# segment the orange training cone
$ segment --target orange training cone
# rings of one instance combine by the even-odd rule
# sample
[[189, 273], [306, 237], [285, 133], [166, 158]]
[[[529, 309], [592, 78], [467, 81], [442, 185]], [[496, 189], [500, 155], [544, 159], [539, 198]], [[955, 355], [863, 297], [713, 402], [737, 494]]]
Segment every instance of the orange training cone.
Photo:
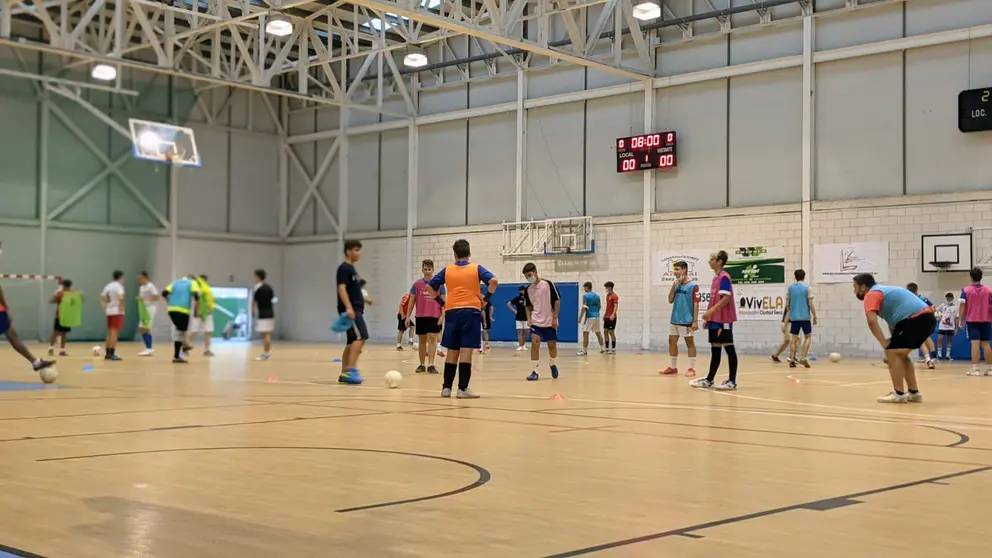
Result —
[[268, 382], [278, 382], [278, 377], [274, 376], [269, 376], [267, 379]]
[[550, 397], [549, 396], [549, 400], [556, 401], [564, 401], [568, 400], [562, 395], [560, 394], [555, 394]]

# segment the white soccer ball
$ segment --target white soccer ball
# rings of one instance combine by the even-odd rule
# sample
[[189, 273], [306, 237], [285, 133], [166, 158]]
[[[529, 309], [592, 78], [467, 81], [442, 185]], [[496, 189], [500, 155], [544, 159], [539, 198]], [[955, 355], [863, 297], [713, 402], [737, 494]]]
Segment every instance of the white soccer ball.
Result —
[[42, 369], [39, 373], [41, 380], [46, 384], [50, 384], [56, 381], [58, 377], [58, 372], [54, 365], [49, 367]]
[[830, 361], [835, 363], [840, 361], [842, 357], [840, 353], [836, 352], [831, 352], [829, 356]]
[[102, 347], [98, 345], [92, 348], [92, 352], [94, 356], [100, 356], [102, 352]]
[[399, 387], [402, 381], [402, 375], [399, 371], [392, 370], [385, 373], [385, 385], [389, 388], [393, 389]]

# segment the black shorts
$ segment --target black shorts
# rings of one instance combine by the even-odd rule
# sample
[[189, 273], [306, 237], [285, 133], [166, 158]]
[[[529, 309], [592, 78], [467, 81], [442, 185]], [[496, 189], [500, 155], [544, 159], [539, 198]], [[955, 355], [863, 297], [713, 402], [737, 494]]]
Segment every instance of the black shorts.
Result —
[[398, 322], [397, 328], [399, 332], [405, 332], [408, 328], [406, 324], [406, 319], [402, 314], [397, 314], [397, 318]]
[[441, 334], [441, 328], [439, 324], [439, 318], [429, 317], [417, 317], [415, 326], [416, 328], [416, 334], [419, 336], [431, 334]]
[[889, 342], [887, 349], [916, 349], [923, 345], [933, 332], [936, 326], [936, 319], [932, 313], [928, 312], [917, 316], [905, 319], [895, 324], [892, 330], [892, 336]]
[[346, 337], [346, 344], [350, 345], [360, 340], [364, 342], [369, 339], [369, 336], [366, 324], [362, 312], [356, 312], [356, 314], [353, 325], [347, 332]]
[[956, 332], [955, 330], [939, 330], [937, 335], [944, 337], [948, 337], [952, 338], [955, 336]]
[[63, 327], [60, 322], [58, 316], [54, 320], [53, 328], [55, 332], [62, 333], [67, 333], [71, 332], [71, 328]]
[[616, 329], [617, 319], [615, 318], [604, 318], [602, 324], [603, 330], [607, 330], [611, 331]]
[[729, 329], [708, 329], [708, 339], [710, 344], [734, 344], [733, 330]]
[[168, 314], [176, 330], [180, 332], [188, 332], [191, 317], [190, 314], [174, 311], [170, 311]]

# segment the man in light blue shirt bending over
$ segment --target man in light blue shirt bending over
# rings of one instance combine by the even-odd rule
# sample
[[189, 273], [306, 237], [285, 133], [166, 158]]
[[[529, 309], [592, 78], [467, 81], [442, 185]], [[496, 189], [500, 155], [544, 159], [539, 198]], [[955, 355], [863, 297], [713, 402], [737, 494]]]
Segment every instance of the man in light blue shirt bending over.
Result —
[[[804, 270], [798, 268], [794, 273], [796, 282], [789, 287], [786, 304], [785, 313], [791, 325], [790, 332], [792, 337], [791, 342], [789, 364], [790, 368], [795, 368], [798, 363], [809, 369], [808, 355], [811, 345], [812, 338], [811, 333], [813, 325], [817, 325], [817, 317], [812, 295], [810, 294], [808, 285], [804, 282], [806, 275]], [[797, 361], [797, 354], [800, 332], [804, 335], [802, 358]]]

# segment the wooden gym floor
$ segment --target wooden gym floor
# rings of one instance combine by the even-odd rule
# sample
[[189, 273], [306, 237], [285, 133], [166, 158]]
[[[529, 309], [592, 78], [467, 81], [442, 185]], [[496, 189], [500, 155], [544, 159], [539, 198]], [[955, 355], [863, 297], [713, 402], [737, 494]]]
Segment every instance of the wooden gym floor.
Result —
[[[43, 389], [8, 346], [0, 350], [0, 556], [97, 557], [557, 557], [591, 555], [607, 557], [988, 557], [988, 516], [992, 486], [992, 378], [966, 378], [962, 364], [922, 372], [925, 404], [883, 406], [873, 399], [887, 391], [887, 373], [876, 361], [818, 362], [807, 372], [753, 357], [742, 359], [741, 391], [730, 393], [693, 390], [683, 377], [660, 377], [654, 372], [668, 361], [663, 354], [574, 357], [571, 349], [559, 358], [563, 379], [525, 382], [529, 360], [504, 347], [478, 360], [473, 387], [485, 397], [474, 401], [439, 399], [439, 377], [413, 374], [414, 353], [375, 345], [362, 358], [365, 386], [337, 386], [339, 345], [280, 345], [270, 363], [250, 360], [257, 350], [244, 345], [221, 345], [211, 361], [197, 355], [187, 367], [174, 367], [165, 356], [139, 360], [136, 345], [121, 346], [122, 363], [108, 363], [85, 355], [89, 346], [72, 346], [73, 357], [60, 359], [58, 388]], [[401, 389], [384, 389], [381, 376], [391, 368], [405, 372]]]

